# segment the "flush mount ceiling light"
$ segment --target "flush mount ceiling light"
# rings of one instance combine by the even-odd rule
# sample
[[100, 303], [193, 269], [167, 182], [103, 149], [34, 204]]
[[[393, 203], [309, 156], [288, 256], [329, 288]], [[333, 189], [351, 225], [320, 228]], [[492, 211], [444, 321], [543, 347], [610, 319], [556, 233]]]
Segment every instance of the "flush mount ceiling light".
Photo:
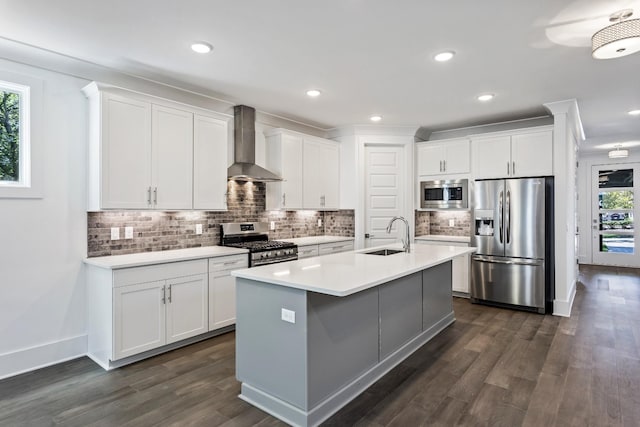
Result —
[[382, 120], [382, 116], [378, 115], [372, 115], [370, 118], [371, 121], [374, 122], [378, 122]]
[[593, 35], [592, 40], [592, 56], [596, 59], [610, 59], [622, 57], [640, 51], [640, 19], [628, 19], [633, 15], [633, 10], [629, 9], [625, 9], [617, 12], [611, 15], [609, 21], [614, 23], [600, 30]]
[[191, 45], [191, 48], [194, 52], [199, 53], [208, 53], [213, 49], [212, 45], [206, 42], [200, 41], [201, 42], [196, 42]]
[[627, 149], [622, 149], [622, 145], [620, 144], [615, 146], [615, 150], [609, 151], [608, 156], [609, 158], [613, 159], [624, 158], [628, 157], [629, 153]]
[[306, 95], [310, 97], [318, 97], [320, 94], [321, 96], [321, 91], [316, 89], [311, 89], [306, 92]]
[[440, 62], [444, 62], [448, 61], [454, 57], [455, 53], [456, 52], [450, 51], [445, 51], [440, 53], [439, 53], [434, 56], [434, 60]]
[[629, 115], [634, 116], [639, 116], [640, 114], [640, 110], [632, 110], [628, 112]]
[[486, 94], [482, 94], [477, 97], [477, 101], [478, 100], [482, 102], [486, 102], [492, 100], [495, 96], [494, 94], [488, 93]]

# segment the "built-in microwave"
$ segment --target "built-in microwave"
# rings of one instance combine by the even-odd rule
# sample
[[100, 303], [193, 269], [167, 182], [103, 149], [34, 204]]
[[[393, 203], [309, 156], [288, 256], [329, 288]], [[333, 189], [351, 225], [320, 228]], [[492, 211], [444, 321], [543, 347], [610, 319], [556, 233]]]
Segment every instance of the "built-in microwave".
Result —
[[468, 208], [468, 179], [459, 179], [457, 180], [445, 180], [423, 181], [420, 184], [420, 194], [421, 208], [426, 209], [464, 209]]

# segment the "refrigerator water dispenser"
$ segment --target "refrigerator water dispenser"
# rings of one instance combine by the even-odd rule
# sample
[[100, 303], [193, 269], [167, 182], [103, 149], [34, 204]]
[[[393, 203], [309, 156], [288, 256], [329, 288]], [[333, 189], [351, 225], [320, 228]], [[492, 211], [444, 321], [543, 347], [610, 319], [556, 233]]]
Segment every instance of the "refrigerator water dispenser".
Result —
[[475, 221], [475, 236], [494, 236], [494, 210], [476, 210]]

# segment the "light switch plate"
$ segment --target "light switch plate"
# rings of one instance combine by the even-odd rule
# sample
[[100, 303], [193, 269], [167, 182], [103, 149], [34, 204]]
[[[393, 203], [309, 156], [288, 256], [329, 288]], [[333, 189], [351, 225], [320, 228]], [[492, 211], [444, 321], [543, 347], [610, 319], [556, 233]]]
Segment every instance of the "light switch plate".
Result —
[[322, 219], [318, 219], [317, 223], [318, 227], [322, 227]]
[[455, 219], [449, 219], [449, 227], [454, 227], [455, 225]]
[[125, 227], [125, 239], [133, 239], [133, 227], [131, 226], [127, 226], [129, 227]]
[[276, 229], [275, 221], [270, 221], [270, 230], [273, 231]]
[[119, 240], [120, 238], [120, 234], [119, 227], [111, 227], [111, 240]]
[[291, 323], [295, 324], [295, 311], [290, 310], [283, 308], [281, 310], [281, 320]]
[[197, 235], [201, 235], [203, 232], [203, 228], [202, 224], [196, 224], [195, 227], [195, 232]]

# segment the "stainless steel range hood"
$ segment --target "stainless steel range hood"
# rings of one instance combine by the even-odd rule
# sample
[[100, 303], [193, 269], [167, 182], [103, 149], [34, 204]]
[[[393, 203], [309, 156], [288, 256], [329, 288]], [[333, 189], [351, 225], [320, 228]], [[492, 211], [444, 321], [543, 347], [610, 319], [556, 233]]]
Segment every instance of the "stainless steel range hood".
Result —
[[271, 172], [255, 164], [255, 109], [244, 105], [239, 105], [234, 107], [234, 162], [228, 169], [228, 179], [239, 181], [258, 181], [265, 182], [282, 181], [282, 178]]

